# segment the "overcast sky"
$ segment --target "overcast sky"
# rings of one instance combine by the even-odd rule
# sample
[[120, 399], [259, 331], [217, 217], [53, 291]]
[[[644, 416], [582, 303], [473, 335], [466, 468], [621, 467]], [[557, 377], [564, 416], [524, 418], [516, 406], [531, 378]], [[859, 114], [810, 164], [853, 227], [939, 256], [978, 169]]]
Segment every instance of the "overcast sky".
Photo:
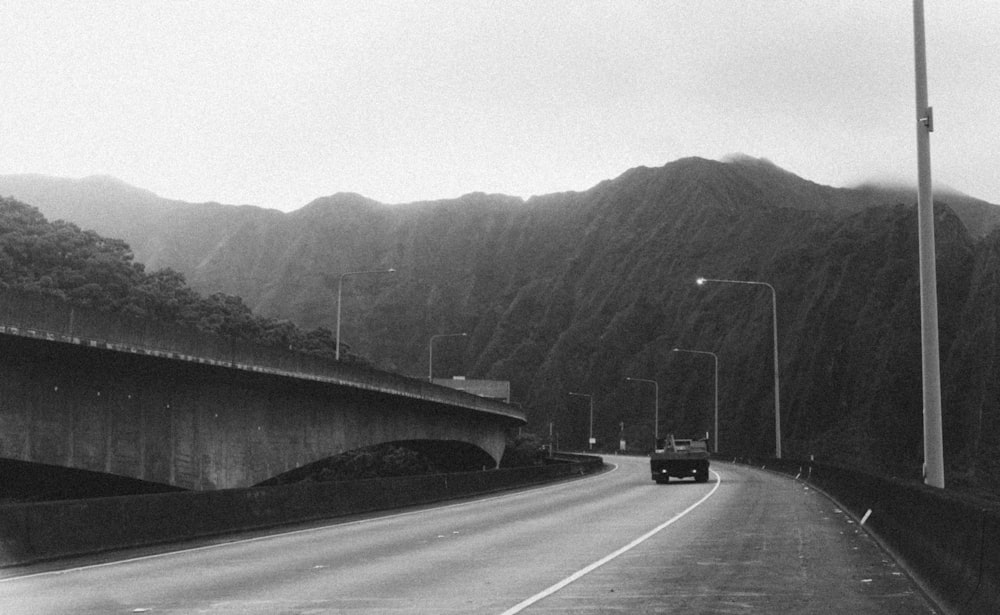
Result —
[[[658, 166], [685, 156], [720, 158], [735, 152], [762, 157], [817, 183], [846, 186], [874, 177], [916, 183], [912, 2], [908, 0], [490, 1], [156, 2], [4, 0], [0, 41], [0, 174], [37, 173], [69, 177], [108, 174], [168, 198], [295, 209], [317, 197], [347, 190], [389, 203], [456, 197], [475, 190], [523, 196], [586, 188], [638, 165]], [[1000, 205], [1000, 5], [994, 0], [927, 0], [926, 10], [930, 101], [936, 113], [931, 152], [934, 181]]]

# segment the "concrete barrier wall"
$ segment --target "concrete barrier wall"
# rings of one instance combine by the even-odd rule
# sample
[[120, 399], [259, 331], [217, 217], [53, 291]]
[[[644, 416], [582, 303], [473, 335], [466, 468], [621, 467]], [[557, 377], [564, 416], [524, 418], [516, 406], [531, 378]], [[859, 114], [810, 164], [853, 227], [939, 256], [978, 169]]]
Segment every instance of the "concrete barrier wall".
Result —
[[[864, 525], [904, 561], [918, 578], [950, 612], [973, 615], [1000, 612], [1000, 507], [957, 493], [925, 486], [919, 483], [877, 476], [858, 471], [805, 461], [764, 459], [758, 460], [739, 459], [735, 461], [795, 476], [823, 490], [859, 519], [871, 511]], [[732, 457], [720, 455], [716, 459], [734, 461]]]
[[423, 504], [555, 480], [598, 471], [604, 466], [600, 457], [563, 457], [567, 462], [537, 466], [476, 472], [377, 479], [337, 483], [305, 483], [276, 487], [169, 493], [0, 506], [0, 566], [12, 566], [78, 555], [171, 542], [293, 523]]

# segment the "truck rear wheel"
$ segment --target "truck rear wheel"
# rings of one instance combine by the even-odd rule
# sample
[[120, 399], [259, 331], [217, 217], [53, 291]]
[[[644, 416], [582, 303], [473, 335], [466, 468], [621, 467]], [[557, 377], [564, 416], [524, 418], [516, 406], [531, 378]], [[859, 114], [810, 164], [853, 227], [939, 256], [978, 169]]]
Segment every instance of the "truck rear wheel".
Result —
[[698, 466], [694, 474], [696, 482], [704, 483], [708, 481], [708, 463]]

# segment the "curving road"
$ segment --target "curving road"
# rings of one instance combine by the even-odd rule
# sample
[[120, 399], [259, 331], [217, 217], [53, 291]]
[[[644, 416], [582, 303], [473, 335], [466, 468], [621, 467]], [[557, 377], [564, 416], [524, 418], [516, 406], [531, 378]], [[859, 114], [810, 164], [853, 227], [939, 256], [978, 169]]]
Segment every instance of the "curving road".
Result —
[[614, 471], [555, 485], [434, 507], [341, 522], [317, 527], [54, 571], [6, 570], [0, 582], [0, 612], [5, 614], [122, 613], [318, 614], [329, 613], [441, 614], [590, 613], [839, 613], [892, 615], [936, 613], [904, 572], [846, 515], [828, 499], [799, 482], [758, 470], [716, 463], [708, 484], [688, 482], [657, 485], [648, 478], [646, 458], [610, 457]]

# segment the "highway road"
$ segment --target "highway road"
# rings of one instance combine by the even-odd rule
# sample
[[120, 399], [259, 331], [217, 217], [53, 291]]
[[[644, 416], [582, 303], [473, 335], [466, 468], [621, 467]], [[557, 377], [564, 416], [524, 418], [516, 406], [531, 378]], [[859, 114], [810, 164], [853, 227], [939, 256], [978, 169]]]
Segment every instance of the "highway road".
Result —
[[649, 479], [646, 458], [607, 457], [613, 471], [553, 485], [436, 506], [353, 519], [289, 531], [139, 554], [117, 561], [64, 564], [60, 570], [22, 569], [0, 571], [0, 613], [11, 615], [147, 613], [290, 614], [348, 613], [438, 614], [745, 613], [788, 614], [835, 613], [894, 615], [936, 613], [904, 571], [849, 517], [827, 498], [800, 482], [755, 469], [715, 462], [709, 483], [677, 482], [658, 486]]

